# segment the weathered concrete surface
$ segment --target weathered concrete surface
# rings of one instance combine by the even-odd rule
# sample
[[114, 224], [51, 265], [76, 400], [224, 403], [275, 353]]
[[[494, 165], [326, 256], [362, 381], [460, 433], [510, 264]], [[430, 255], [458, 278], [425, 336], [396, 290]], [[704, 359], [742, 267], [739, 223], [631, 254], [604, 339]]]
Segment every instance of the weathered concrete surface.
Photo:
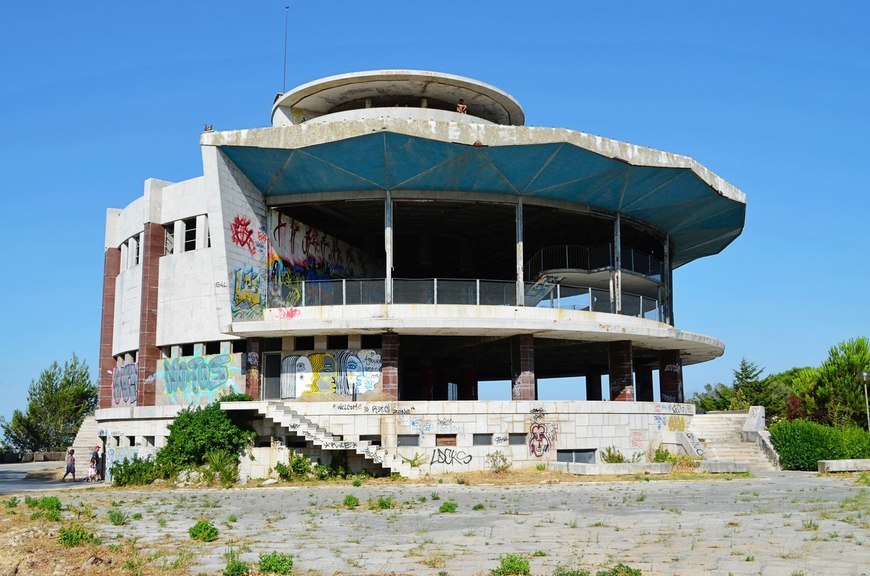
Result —
[[659, 463], [615, 463], [611, 464], [605, 463], [592, 464], [555, 462], [549, 465], [552, 469], [579, 475], [620, 475], [643, 474], [666, 474], [671, 472], [674, 464], [665, 462]]
[[698, 469], [701, 471], [713, 473], [744, 473], [749, 471], [749, 465], [745, 463], [741, 463], [729, 461], [722, 461], [707, 460], [700, 462]]
[[818, 461], [818, 471], [821, 473], [836, 472], [847, 472], [866, 471], [870, 470], [870, 459], [844, 459], [840, 460], [822, 460]]
[[[594, 572], [621, 562], [642, 570], [644, 575], [691, 575], [762, 574], [766, 576], [805, 574], [861, 575], [870, 573], [870, 549], [867, 545], [870, 490], [847, 477], [820, 477], [813, 473], [777, 472], [754, 478], [707, 481], [651, 481], [525, 485], [458, 485], [448, 476], [444, 484], [366, 483], [358, 489], [347, 483], [333, 485], [222, 490], [108, 490], [60, 492], [64, 505], [91, 504], [97, 514], [91, 526], [109, 545], [133, 537], [149, 548], [164, 550], [171, 556], [185, 549], [195, 552], [196, 562], [189, 572], [217, 574], [224, 568], [223, 555], [229, 543], [247, 546], [241, 558], [254, 563], [261, 552], [279, 551], [294, 554], [294, 574], [374, 574], [390, 572], [436, 576], [441, 570], [453, 576], [483, 574], [498, 566], [499, 554], [520, 553], [529, 556], [533, 575], [551, 574], [558, 564]], [[186, 532], [199, 517], [210, 518], [220, 530], [220, 539], [209, 544], [194, 543]], [[105, 513], [112, 501], [123, 501], [125, 513], [143, 515], [120, 530], [110, 524]], [[399, 506], [389, 510], [369, 510], [366, 501], [389, 496]], [[350, 511], [341, 505], [346, 494], [357, 495], [362, 505]], [[445, 501], [457, 502], [457, 513], [438, 513]]]

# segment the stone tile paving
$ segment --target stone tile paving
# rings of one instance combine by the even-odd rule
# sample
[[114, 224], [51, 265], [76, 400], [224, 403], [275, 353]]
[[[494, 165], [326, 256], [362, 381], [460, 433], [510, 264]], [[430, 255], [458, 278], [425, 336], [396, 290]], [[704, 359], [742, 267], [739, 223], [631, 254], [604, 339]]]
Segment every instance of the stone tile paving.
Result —
[[[142, 513], [142, 518], [120, 528], [110, 525], [102, 512], [97, 527], [107, 544], [133, 536], [150, 548], [167, 550], [170, 554], [187, 548], [197, 559], [190, 573], [220, 573], [225, 563], [223, 555], [228, 545], [241, 546], [243, 559], [254, 563], [261, 552], [279, 551], [295, 555], [295, 574], [378, 574], [388, 572], [421, 575], [462, 575], [489, 574], [502, 554], [519, 553], [529, 556], [533, 575], [551, 575], [558, 565], [595, 572], [621, 562], [642, 570], [644, 575], [743, 574], [784, 575], [870, 575], [870, 488], [857, 485], [853, 479], [822, 477], [810, 473], [776, 472], [753, 478], [709, 481], [639, 481], [529, 485], [392, 484], [334, 485], [218, 490], [102, 490], [69, 492], [63, 501], [105, 507], [109, 499], [121, 504], [128, 515]], [[206, 544], [191, 541], [186, 530], [200, 517], [211, 519], [220, 530], [219, 540]], [[393, 499], [393, 509], [369, 509], [380, 497]], [[361, 505], [349, 511], [342, 503], [347, 494], [356, 495]], [[440, 513], [439, 507], [448, 500], [457, 503], [456, 513]]]

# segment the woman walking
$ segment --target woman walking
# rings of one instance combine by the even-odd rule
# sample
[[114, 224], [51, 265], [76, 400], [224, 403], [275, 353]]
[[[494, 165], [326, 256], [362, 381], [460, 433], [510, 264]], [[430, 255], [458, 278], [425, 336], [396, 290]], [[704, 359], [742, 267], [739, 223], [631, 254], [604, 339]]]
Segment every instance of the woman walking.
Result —
[[67, 453], [65, 458], [66, 466], [66, 470], [64, 476], [62, 477], [62, 481], [65, 481], [67, 475], [71, 474], [73, 481], [76, 481], [75, 472], [75, 462], [74, 449], [70, 448]]

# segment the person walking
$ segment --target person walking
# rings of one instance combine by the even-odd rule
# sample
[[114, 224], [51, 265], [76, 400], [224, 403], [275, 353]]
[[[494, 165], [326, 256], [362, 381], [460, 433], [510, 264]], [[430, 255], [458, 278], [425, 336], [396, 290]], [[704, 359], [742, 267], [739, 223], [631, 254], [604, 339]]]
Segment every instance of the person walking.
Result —
[[102, 476], [101, 467], [101, 459], [100, 450], [101, 446], [96, 444], [94, 450], [92, 453], [91, 458], [96, 464], [96, 470], [97, 474], [96, 476], [99, 480], [103, 480]]
[[70, 448], [67, 453], [65, 458], [66, 468], [65, 473], [62, 478], [62, 481], [65, 481], [67, 475], [71, 474], [73, 481], [76, 481], [75, 472], [75, 462], [74, 449]]

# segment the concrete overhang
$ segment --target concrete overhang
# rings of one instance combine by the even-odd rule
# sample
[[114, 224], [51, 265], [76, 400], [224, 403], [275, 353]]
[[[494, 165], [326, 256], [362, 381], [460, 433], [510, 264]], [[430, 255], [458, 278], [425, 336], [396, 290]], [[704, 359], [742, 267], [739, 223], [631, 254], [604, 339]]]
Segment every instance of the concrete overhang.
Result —
[[505, 202], [561, 201], [636, 220], [671, 237], [674, 267], [720, 252], [742, 232], [745, 218], [745, 194], [691, 158], [566, 129], [413, 121], [391, 118], [369, 119], [331, 124], [305, 125], [202, 134], [201, 145], [218, 147], [267, 198], [339, 193], [346, 199], [349, 195], [391, 191], [424, 191], [437, 200], [439, 194], [480, 192], [505, 196]]
[[679, 330], [667, 324], [635, 317], [573, 310], [526, 307], [394, 304], [389, 305], [319, 306], [294, 308], [293, 319], [286, 319], [286, 309], [264, 309], [264, 320], [233, 322], [227, 332], [240, 337], [274, 337], [282, 335], [297, 335], [366, 333], [379, 334], [390, 331], [401, 335], [507, 337], [519, 334], [531, 334], [539, 338], [570, 340], [588, 343], [603, 343], [630, 339], [633, 346], [653, 350], [678, 350], [684, 364], [695, 364], [716, 358], [724, 354], [724, 343], [712, 337]]
[[277, 97], [272, 109], [272, 122], [276, 125], [276, 113], [283, 108], [285, 117], [295, 124], [304, 119], [327, 114], [349, 103], [370, 99], [383, 99], [407, 97], [426, 98], [434, 101], [454, 103], [463, 98], [472, 114], [498, 124], [519, 125], [524, 124], [524, 114], [519, 102], [509, 94], [491, 85], [470, 78], [438, 72], [411, 70], [378, 70], [336, 75], [307, 83]]

